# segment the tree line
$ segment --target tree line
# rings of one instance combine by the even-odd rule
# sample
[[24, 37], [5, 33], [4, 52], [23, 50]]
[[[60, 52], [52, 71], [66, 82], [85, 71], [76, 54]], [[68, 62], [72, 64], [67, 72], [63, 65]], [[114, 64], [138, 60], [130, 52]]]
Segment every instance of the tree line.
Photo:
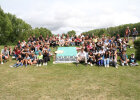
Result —
[[45, 28], [34, 28], [34, 29], [30, 26], [32, 25], [30, 25], [21, 19], [16, 17], [16, 16], [9, 13], [4, 13], [3, 9], [0, 6], [0, 45], [10, 44], [14, 44], [17, 43], [18, 40], [26, 40], [28, 39], [30, 35], [34, 35], [38, 37], [41, 33], [45, 38], [47, 35], [51, 36], [52, 34], [50, 30]]
[[115, 35], [120, 34], [121, 37], [123, 37], [125, 33], [126, 28], [129, 27], [132, 32], [133, 28], [136, 28], [139, 33], [140, 31], [140, 21], [139, 23], [131, 24], [120, 25], [115, 27], [104, 28], [91, 30], [87, 32], [84, 32], [81, 34], [86, 35], [92, 36], [93, 34], [100, 37], [101, 36], [104, 34], [106, 34], [108, 36], [117, 36]]
[[[27, 40], [32, 34], [32, 36], [35, 35], [37, 37], [41, 35], [44, 37], [48, 36], [52, 36], [53, 35], [51, 31], [49, 29], [41, 27], [39, 28], [32, 28], [31, 25], [30, 25], [21, 19], [16, 17], [16, 16], [9, 13], [5, 13], [1, 7], [0, 8], [0, 45], [11, 44], [9, 45], [17, 43], [18, 40]], [[135, 27], [139, 33], [140, 31], [140, 21], [139, 23], [131, 24], [120, 25], [115, 27], [104, 28], [91, 30], [90, 31], [81, 33], [81, 34], [86, 35], [92, 36], [93, 34], [97, 36], [102, 36], [102, 34], [106, 34], [108, 36], [115, 36], [116, 34], [120, 34], [121, 37], [123, 37], [125, 32], [125, 30], [128, 25], [131, 30]], [[64, 34], [64, 35], [75, 36], [76, 34], [77, 33], [73, 30], [72, 30], [65, 33]]]

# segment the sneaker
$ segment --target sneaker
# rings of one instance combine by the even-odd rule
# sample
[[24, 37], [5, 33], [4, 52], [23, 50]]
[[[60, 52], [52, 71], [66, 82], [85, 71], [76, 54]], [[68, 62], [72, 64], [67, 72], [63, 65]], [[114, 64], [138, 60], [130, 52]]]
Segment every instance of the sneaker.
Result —
[[21, 64], [21, 68], [23, 65], [24, 64]]
[[43, 63], [43, 66], [47, 65], [45, 64], [47, 63]]
[[53, 64], [56, 64], [54, 60]]
[[3, 62], [0, 63], [3, 64]]
[[90, 66], [93, 66], [93, 64], [90, 64]]
[[12, 56], [12, 59], [15, 59], [15, 56]]
[[109, 68], [109, 65], [106, 66]]
[[12, 68], [14, 66], [11, 65], [10, 67]]
[[41, 66], [41, 64], [38, 65]]
[[44, 64], [47, 66], [47, 63]]
[[37, 64], [36, 66], [38, 67], [40, 65]]

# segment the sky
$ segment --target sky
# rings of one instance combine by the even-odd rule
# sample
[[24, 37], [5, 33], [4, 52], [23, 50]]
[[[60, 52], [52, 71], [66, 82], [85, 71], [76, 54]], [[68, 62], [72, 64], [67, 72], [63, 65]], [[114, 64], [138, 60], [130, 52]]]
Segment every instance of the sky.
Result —
[[6, 12], [8, 12], [16, 15], [17, 17], [22, 19], [32, 26], [33, 28], [38, 27], [43, 27], [47, 28], [51, 30], [53, 34], [58, 34], [67, 33], [68, 31], [75, 30], [77, 34], [91, 30], [100, 28], [104, 28], [111, 27], [124, 24], [135, 23], [140, 22], [140, 14], [139, 12], [140, 8], [139, 3], [140, 5], [140, 0], [0, 0], [0, 5], [2, 9]]

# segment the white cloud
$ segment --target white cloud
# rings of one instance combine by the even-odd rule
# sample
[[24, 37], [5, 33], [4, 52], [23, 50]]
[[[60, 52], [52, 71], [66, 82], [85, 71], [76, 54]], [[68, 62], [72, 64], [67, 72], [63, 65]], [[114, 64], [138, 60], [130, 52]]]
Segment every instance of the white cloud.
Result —
[[58, 33], [60, 34], [66, 32], [70, 30], [74, 30], [79, 34], [82, 32], [97, 28], [104, 28], [117, 25], [131, 23], [135, 23], [140, 21], [140, 14], [138, 11], [140, 7], [139, 6], [140, 1], [138, 0], [132, 0], [134, 1], [126, 0], [97, 0], [48, 0], [3, 0], [5, 1], [0, 1], [1, 5], [4, 10], [4, 11], [13, 13], [27, 22], [33, 26], [31, 27], [45, 27], [49, 29], [54, 33]]

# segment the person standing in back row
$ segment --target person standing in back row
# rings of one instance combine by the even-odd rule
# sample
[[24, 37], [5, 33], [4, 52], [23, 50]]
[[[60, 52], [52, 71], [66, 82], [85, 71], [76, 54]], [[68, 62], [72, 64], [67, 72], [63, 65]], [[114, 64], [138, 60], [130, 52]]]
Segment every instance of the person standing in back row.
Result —
[[134, 29], [133, 27], [132, 37], [133, 35], [133, 43], [136, 39], [137, 41], [138, 32], [135, 27]]
[[125, 31], [125, 33], [124, 37], [128, 38], [126, 39], [129, 40], [129, 36], [131, 33], [131, 31], [128, 26]]

